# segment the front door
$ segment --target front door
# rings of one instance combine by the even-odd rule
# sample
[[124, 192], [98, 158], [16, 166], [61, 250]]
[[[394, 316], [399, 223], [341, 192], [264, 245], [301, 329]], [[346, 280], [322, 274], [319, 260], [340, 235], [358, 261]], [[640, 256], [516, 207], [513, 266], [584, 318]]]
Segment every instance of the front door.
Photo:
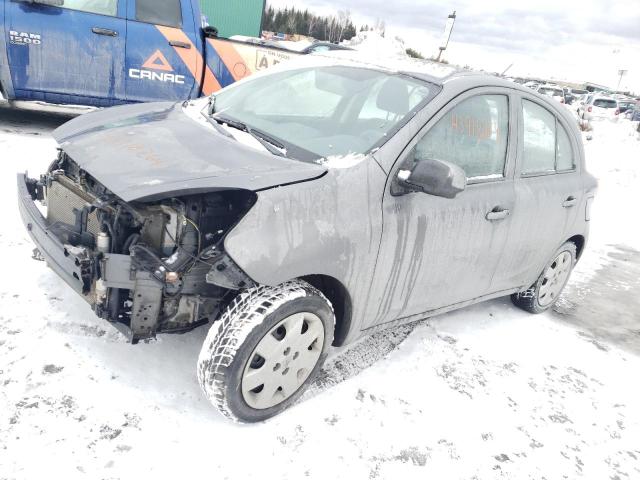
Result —
[[66, 0], [61, 7], [21, 1], [3, 1], [6, 11], [6, 27], [8, 56], [16, 98], [30, 100], [38, 100], [57, 103], [88, 104], [98, 106], [107, 106], [122, 102], [124, 98], [124, 70], [126, 27], [124, 0]]
[[128, 16], [126, 96], [129, 101], [136, 102], [170, 100], [185, 100], [197, 94], [202, 74], [202, 56], [198, 49], [199, 39], [199, 25], [195, 25], [194, 14], [190, 1], [172, 0], [129, 0]]
[[399, 170], [410, 168], [416, 162], [426, 159], [440, 159], [456, 164], [464, 169], [468, 178], [468, 187], [453, 200], [420, 193], [409, 193], [395, 196], [388, 190], [383, 199], [383, 233], [371, 298], [380, 298], [381, 302], [373, 302], [369, 317], [378, 324], [464, 302], [493, 292], [492, 279], [502, 255], [515, 209], [512, 157], [515, 153], [514, 146], [508, 141], [515, 131], [510, 118], [509, 94], [499, 90], [478, 89], [460, 96], [431, 121], [424, 131], [414, 139], [392, 171], [391, 183]]

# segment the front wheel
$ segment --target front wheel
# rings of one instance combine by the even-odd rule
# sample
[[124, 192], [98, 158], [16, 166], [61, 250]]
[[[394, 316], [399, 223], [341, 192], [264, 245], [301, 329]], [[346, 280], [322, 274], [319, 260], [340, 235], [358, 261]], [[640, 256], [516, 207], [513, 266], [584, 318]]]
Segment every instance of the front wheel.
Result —
[[260, 287], [246, 291], [237, 296], [210, 330], [199, 357], [197, 374], [200, 384], [207, 397], [222, 414], [236, 421], [247, 422], [257, 422], [270, 418], [292, 405], [313, 379], [322, 365], [333, 340], [335, 317], [331, 304], [322, 293], [304, 281], [291, 281], [276, 287]]
[[553, 258], [546, 266], [536, 283], [526, 290], [512, 295], [511, 299], [514, 304], [520, 308], [529, 312], [537, 314], [546, 311], [554, 305], [569, 279], [572, 270], [575, 265], [577, 256], [577, 252], [575, 244], [571, 242], [567, 242], [557, 251]]

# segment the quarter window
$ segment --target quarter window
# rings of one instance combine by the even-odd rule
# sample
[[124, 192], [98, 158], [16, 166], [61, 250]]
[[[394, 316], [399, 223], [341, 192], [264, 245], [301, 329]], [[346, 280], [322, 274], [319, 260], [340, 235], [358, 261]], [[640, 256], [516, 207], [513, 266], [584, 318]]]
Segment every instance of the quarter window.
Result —
[[523, 149], [523, 160], [522, 175], [531, 175], [551, 173], [558, 171], [569, 171], [575, 169], [575, 164], [571, 144], [567, 133], [552, 113], [537, 104], [523, 99], [524, 142]]
[[506, 95], [480, 95], [464, 100], [452, 109], [430, 129], [415, 147], [413, 157], [414, 161], [429, 159], [443, 160], [461, 166], [469, 179], [500, 178], [504, 176], [507, 149], [508, 123], [508, 100]]
[[136, 0], [136, 19], [142, 22], [168, 26], [179, 27], [182, 25], [182, 21], [181, 4], [180, 0]]
[[118, 0], [65, 0], [63, 7], [68, 9], [111, 16], [116, 16], [118, 4]]

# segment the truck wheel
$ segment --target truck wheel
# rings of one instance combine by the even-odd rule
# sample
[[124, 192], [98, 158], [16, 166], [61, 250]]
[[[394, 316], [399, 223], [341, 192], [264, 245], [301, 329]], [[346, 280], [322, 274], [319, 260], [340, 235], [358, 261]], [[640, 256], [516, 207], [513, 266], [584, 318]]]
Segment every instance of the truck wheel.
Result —
[[518, 307], [531, 313], [537, 314], [546, 311], [554, 305], [565, 286], [575, 265], [576, 261], [577, 252], [575, 244], [571, 242], [567, 242], [557, 251], [552, 260], [548, 263], [535, 284], [525, 291], [514, 294], [511, 297], [512, 302]]
[[200, 385], [211, 402], [223, 415], [235, 421], [246, 422], [257, 422], [270, 418], [292, 405], [314, 378], [326, 358], [328, 349], [333, 341], [335, 317], [332, 305], [322, 293], [304, 281], [295, 280], [273, 287], [263, 286], [245, 291], [235, 298], [209, 332], [199, 357], [197, 372]]

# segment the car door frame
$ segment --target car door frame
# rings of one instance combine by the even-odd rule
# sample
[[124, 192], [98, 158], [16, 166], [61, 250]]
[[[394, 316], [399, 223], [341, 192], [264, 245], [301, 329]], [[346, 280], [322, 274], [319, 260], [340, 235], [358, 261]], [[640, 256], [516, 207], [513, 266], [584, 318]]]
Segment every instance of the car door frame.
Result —
[[[513, 187], [516, 155], [518, 150], [518, 121], [515, 106], [517, 102], [515, 90], [507, 86], [487, 86], [470, 83], [471, 85], [456, 91], [445, 83], [441, 93], [381, 149], [375, 156], [383, 169], [387, 170], [388, 175], [381, 201], [384, 226], [384, 202], [387, 195], [391, 195], [391, 187], [398, 173], [410, 153], [420, 140], [448, 113], [463, 101], [478, 95], [503, 95], [507, 97], [508, 103], [509, 122], [504, 177], [472, 181], [466, 187], [476, 189], [503, 182], [510, 182]], [[367, 332], [397, 324], [405, 323], [417, 319], [450, 311], [464, 306], [516, 292], [516, 286], [510, 289], [495, 292], [491, 291], [484, 295], [414, 314], [393, 319], [386, 319], [381, 322], [380, 316], [370, 310], [366, 314], [371, 320], [363, 325], [362, 330]], [[380, 289], [376, 287], [375, 277], [381, 273], [378, 268], [384, 240], [382, 237], [379, 246], [376, 269], [370, 288], [370, 298], [380, 298]], [[418, 195], [427, 195], [422, 193], [414, 193]], [[507, 242], [509, 233], [505, 235]]]

